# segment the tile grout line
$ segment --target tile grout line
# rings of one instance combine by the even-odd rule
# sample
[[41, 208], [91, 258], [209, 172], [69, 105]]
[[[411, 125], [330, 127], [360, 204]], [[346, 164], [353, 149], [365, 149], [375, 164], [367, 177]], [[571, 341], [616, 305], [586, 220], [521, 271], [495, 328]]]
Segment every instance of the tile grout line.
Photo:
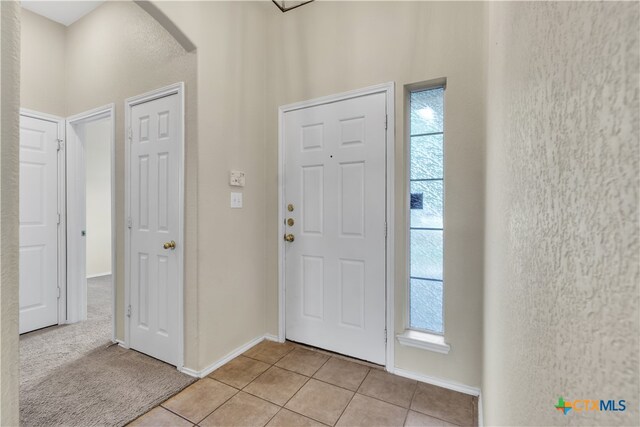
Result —
[[409, 412], [413, 409], [411, 408], [416, 395], [419, 383], [417, 382], [416, 382], [414, 390], [412, 396], [409, 403], [409, 407], [405, 416], [405, 418], [403, 422], [403, 426], [405, 426], [408, 418]]
[[[283, 409], [287, 409], [283, 407], [285, 406], [292, 397], [296, 395], [299, 390], [309, 381], [310, 377], [306, 377], [307, 379], [301, 386], [282, 406], [275, 403], [262, 398], [244, 390], [251, 384], [255, 381], [262, 376], [273, 367], [281, 369], [286, 370], [275, 365], [277, 363], [289, 354], [295, 350], [295, 346], [291, 349], [276, 361], [270, 364], [269, 368], [268, 368], [263, 372], [244, 386], [241, 390], [242, 391], [248, 394], [264, 401], [275, 405], [279, 407], [278, 411], [263, 425], [265, 426]], [[256, 359], [252, 359], [260, 361], [264, 363], [269, 363]], [[293, 372], [288, 370], [287, 370], [289, 372]]]
[[371, 371], [371, 369], [369, 369], [369, 370], [363, 379], [359, 386], [353, 394], [347, 405], [345, 407], [336, 421], [333, 425], [335, 426], [340, 420], [344, 414], [344, 413], [351, 403], [354, 398], [358, 393], [358, 391], [362, 385], [362, 384], [366, 379], [369, 375]]
[[334, 384], [324, 380], [313, 377], [310, 377], [310, 379], [313, 379], [319, 382], [339, 388], [353, 393], [357, 393], [357, 390], [353, 390], [343, 387], [339, 385]]
[[[155, 407], [157, 408], [161, 408], [181, 418], [182, 419], [186, 420], [186, 421], [195, 425], [197, 423], [194, 423], [190, 420], [179, 414], [170, 409], [165, 407], [161, 404]], [[152, 408], [151, 410], [139, 417], [137, 418], [140, 418], [150, 412], [156, 408]], [[136, 420], [132, 420], [132, 422], [134, 421]]]
[[283, 407], [279, 407], [279, 408], [274, 415], [267, 420], [266, 423], [263, 424], [263, 427], [270, 423], [272, 419], [275, 418], [276, 415], [282, 411]]
[[[325, 423], [286, 407], [286, 406], [312, 379], [325, 384], [353, 393], [349, 401], [333, 425], [335, 425], [342, 417], [357, 394], [368, 397], [377, 401], [395, 406], [406, 410], [403, 426], [407, 421], [409, 412], [413, 410], [411, 407], [417, 393], [418, 386], [421, 382], [417, 381], [407, 408], [364, 393], [359, 393], [359, 391], [370, 374], [376, 367], [368, 366], [367, 363], [359, 363], [359, 360], [354, 360], [345, 356], [325, 351], [319, 351], [312, 347], [308, 347], [297, 343], [289, 342], [293, 345], [289, 350], [273, 362], [268, 362], [245, 354], [237, 355], [270, 365], [267, 369], [250, 381], [243, 388], [238, 388], [234, 386], [210, 377], [210, 374], [204, 377], [221, 383], [237, 390], [232, 396], [227, 399], [200, 421], [201, 422], [212, 414], [234, 397], [238, 395], [241, 391], [279, 408], [278, 410], [264, 425], [268, 424], [280, 412], [285, 409], [306, 418], [312, 419], [326, 425]], [[249, 392], [245, 390], [248, 386], [264, 375], [272, 366], [305, 377], [305, 381], [282, 406]], [[333, 357], [337, 360], [351, 362], [367, 368], [367, 373], [360, 382], [355, 391], [336, 384], [314, 377]], [[282, 359], [294, 352], [298, 348], [316, 353], [328, 357], [312, 374], [308, 376], [302, 373], [280, 366], [276, 366]], [[455, 424], [449, 421], [421, 411], [416, 408], [416, 412], [448, 423]], [[165, 407], [161, 404], [157, 405], [191, 423], [191, 421], [177, 413]], [[475, 408], [472, 401], [472, 417], [475, 413]]]
[[[267, 362], [263, 360], [258, 359], [242, 354], [236, 357], [244, 356], [251, 359], [257, 361], [270, 365], [268, 368], [246, 384], [243, 388], [237, 389], [236, 393], [220, 405], [206, 417], [205, 417], [201, 422], [212, 414], [225, 404], [235, 396], [241, 392], [243, 392], [247, 394], [263, 401], [267, 403], [272, 404], [280, 408], [278, 410], [263, 426], [266, 426], [280, 411], [284, 407], [275, 403], [262, 398], [244, 390], [247, 387], [263, 375], [272, 367], [276, 367], [275, 364], [283, 358], [294, 350], [294, 348], [292, 348], [273, 363]], [[214, 379], [208, 376], [204, 378]], [[224, 384], [224, 382], [218, 381]], [[200, 425], [197, 422], [196, 425]], [[236, 388], [230, 385], [229, 386]]]
[[339, 416], [333, 424], [334, 427], [340, 420], [356, 395], [357, 394], [358, 394], [357, 392], [353, 392], [353, 394], [350, 399], [346, 406], [343, 409]]
[[[300, 413], [290, 408], [285, 408], [286, 404], [288, 404], [299, 392], [313, 377], [307, 377], [307, 379], [303, 385], [288, 399], [282, 407], [284, 409], [286, 409], [297, 414], [313, 420], [321, 423], [327, 425], [321, 421]], [[313, 376], [317, 372], [331, 359], [329, 358], [314, 372]], [[280, 369], [284, 369], [286, 368], [282, 368]], [[289, 371], [292, 372], [294, 371]]]
[[[238, 389], [234, 387], [228, 386], [232, 388], [237, 391], [236, 392], [219, 405], [212, 411], [198, 422], [194, 423], [194, 424], [198, 425], [212, 414], [215, 412], [230, 400], [238, 394], [241, 390]], [[208, 377], [204, 377], [207, 378], [213, 381], [218, 381]], [[226, 385], [226, 384], [220, 382], [221, 384]]]

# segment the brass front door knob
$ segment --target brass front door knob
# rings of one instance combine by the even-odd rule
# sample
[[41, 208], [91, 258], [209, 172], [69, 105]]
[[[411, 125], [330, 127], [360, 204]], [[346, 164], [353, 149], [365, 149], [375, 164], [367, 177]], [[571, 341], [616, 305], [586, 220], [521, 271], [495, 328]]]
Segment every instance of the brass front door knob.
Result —
[[288, 242], [292, 242], [296, 239], [295, 238], [293, 234], [286, 234], [285, 233], [284, 240]]
[[163, 247], [165, 250], [168, 249], [174, 250], [176, 246], [176, 245], [175, 241], [171, 240], [173, 241], [164, 243]]

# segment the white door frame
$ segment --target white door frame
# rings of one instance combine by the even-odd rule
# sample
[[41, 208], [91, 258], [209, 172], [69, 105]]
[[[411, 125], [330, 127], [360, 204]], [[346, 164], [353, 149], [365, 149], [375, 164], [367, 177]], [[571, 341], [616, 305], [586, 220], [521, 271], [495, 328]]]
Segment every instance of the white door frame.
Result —
[[56, 123], [57, 127], [57, 138], [60, 145], [58, 160], [58, 212], [60, 215], [60, 222], [58, 228], [58, 281], [57, 285], [60, 290], [60, 296], [58, 300], [58, 324], [63, 324], [67, 322], [66, 304], [67, 290], [67, 285], [66, 278], [67, 274], [66, 267], [67, 262], [66, 243], [66, 197], [65, 178], [66, 174], [65, 149], [65, 120], [61, 117], [24, 108], [20, 108], [20, 115], [46, 121]]
[[[179, 190], [178, 201], [178, 231], [176, 251], [178, 276], [178, 347], [177, 369], [182, 371], [184, 364], [184, 278], [183, 274], [184, 260], [184, 172], [185, 150], [184, 125], [184, 83], [180, 82], [126, 99], [125, 104], [125, 209], [125, 223], [128, 224], [131, 213], [131, 191], [130, 187], [131, 179], [131, 122], [132, 108], [137, 105], [175, 94], [178, 96], [178, 132], [177, 130], [179, 148], [178, 171], [179, 181], [178, 186]], [[125, 313], [130, 304], [131, 280], [130, 276], [131, 268], [131, 229], [125, 224]], [[125, 318], [125, 335], [124, 348], [130, 348], [130, 318], [127, 314]]]
[[[67, 158], [69, 162], [79, 158], [81, 153], [82, 143], [73, 130], [74, 126], [100, 119], [111, 118], [110, 153], [111, 193], [111, 270], [112, 312], [112, 342], [115, 342], [116, 304], [116, 230], [115, 151], [115, 105], [113, 103], [68, 117], [66, 122], [67, 132]], [[87, 290], [85, 286], [80, 286], [79, 281], [73, 282], [68, 284], [70, 294], [74, 293], [81, 297], [76, 300], [77, 304], [69, 304], [67, 311], [69, 323], [87, 319]], [[69, 196], [67, 210], [75, 215], [70, 215], [71, 221], [82, 216], [82, 212], [86, 212], [86, 200], [82, 203], [74, 197]], [[70, 194], [76, 194], [75, 187], [84, 188], [86, 183], [86, 174], [71, 179], [73, 168], [69, 166], [68, 187]], [[82, 236], [68, 233], [67, 238], [70, 246], [77, 247], [81, 245]], [[67, 268], [72, 278], [79, 273], [70, 262]], [[68, 230], [79, 228], [68, 226]], [[86, 252], [84, 258], [86, 262]]]
[[295, 110], [307, 108], [383, 92], [386, 96], [387, 127], [386, 132], [386, 220], [387, 224], [386, 253], [386, 362], [385, 366], [388, 371], [392, 371], [394, 366], [394, 268], [395, 264], [394, 243], [395, 239], [394, 214], [395, 201], [394, 197], [395, 143], [395, 128], [394, 111], [395, 99], [394, 82], [389, 82], [356, 90], [286, 105], [279, 107], [279, 126], [278, 149], [279, 153], [278, 178], [278, 242], [279, 270], [279, 341], [284, 342], [286, 335], [285, 325], [286, 302], [285, 293], [285, 245], [282, 237], [285, 233], [285, 226], [283, 220], [285, 213], [285, 202], [283, 197], [285, 170], [285, 155], [283, 121], [285, 113]]

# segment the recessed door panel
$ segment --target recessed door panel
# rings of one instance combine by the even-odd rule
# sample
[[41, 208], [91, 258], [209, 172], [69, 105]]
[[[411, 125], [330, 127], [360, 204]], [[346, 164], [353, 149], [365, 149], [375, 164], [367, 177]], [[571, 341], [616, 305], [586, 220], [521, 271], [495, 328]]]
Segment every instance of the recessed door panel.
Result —
[[303, 181], [302, 206], [302, 220], [304, 233], [309, 234], [321, 234], [323, 226], [323, 169], [323, 165], [316, 165], [312, 166], [304, 166], [302, 174]]
[[357, 117], [355, 118], [344, 119], [340, 121], [340, 141], [342, 146], [349, 145], [359, 145], [364, 143], [365, 135], [365, 117]]
[[43, 226], [46, 222], [46, 216], [47, 212], [46, 199], [43, 195], [46, 188], [47, 169], [49, 165], [41, 163], [30, 163], [23, 160], [20, 165], [20, 185], [25, 187], [25, 191], [21, 192], [20, 203], [20, 223], [24, 225], [36, 225]]
[[323, 317], [324, 265], [324, 261], [322, 257], [312, 256], [302, 256], [302, 287], [303, 291], [302, 304], [302, 312], [303, 316], [321, 320]]
[[340, 216], [341, 236], [364, 237], [365, 217], [365, 183], [364, 162], [354, 162], [354, 163], [339, 164], [340, 174], [339, 172], [340, 180], [339, 186], [340, 198]]
[[149, 320], [149, 255], [145, 253], [140, 253], [137, 267], [138, 273], [138, 302], [137, 307], [139, 314], [137, 317], [138, 321], [138, 326], [148, 330]]
[[47, 303], [46, 298], [47, 294], [46, 289], [45, 270], [47, 250], [46, 245], [36, 245], [32, 246], [21, 246], [19, 251], [20, 263], [20, 267], [19, 272], [21, 285], [19, 298], [21, 311], [24, 312], [45, 307]]
[[302, 131], [302, 151], [317, 150], [321, 150], [323, 146], [323, 123], [313, 124], [307, 125], [302, 127], [301, 131]]
[[365, 265], [364, 261], [358, 260], [347, 260], [339, 259], [340, 279], [340, 323], [344, 325], [360, 328], [364, 328], [365, 281]]
[[141, 155], [138, 159], [139, 164], [138, 167], [138, 172], [139, 176], [138, 181], [139, 188], [137, 192], [140, 195], [136, 202], [139, 204], [138, 213], [138, 226], [140, 230], [149, 230], [149, 166], [149, 155]]

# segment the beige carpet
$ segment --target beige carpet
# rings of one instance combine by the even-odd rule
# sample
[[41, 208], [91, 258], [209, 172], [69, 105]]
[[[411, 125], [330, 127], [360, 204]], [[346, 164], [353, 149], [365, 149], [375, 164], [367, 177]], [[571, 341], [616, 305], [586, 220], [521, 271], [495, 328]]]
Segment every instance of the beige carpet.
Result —
[[22, 335], [20, 339], [20, 423], [24, 426], [122, 426], [192, 383], [195, 379], [179, 372], [174, 367], [134, 351], [126, 350], [111, 344], [111, 299], [108, 278], [90, 280], [88, 286], [88, 320], [76, 324], [53, 327]]

